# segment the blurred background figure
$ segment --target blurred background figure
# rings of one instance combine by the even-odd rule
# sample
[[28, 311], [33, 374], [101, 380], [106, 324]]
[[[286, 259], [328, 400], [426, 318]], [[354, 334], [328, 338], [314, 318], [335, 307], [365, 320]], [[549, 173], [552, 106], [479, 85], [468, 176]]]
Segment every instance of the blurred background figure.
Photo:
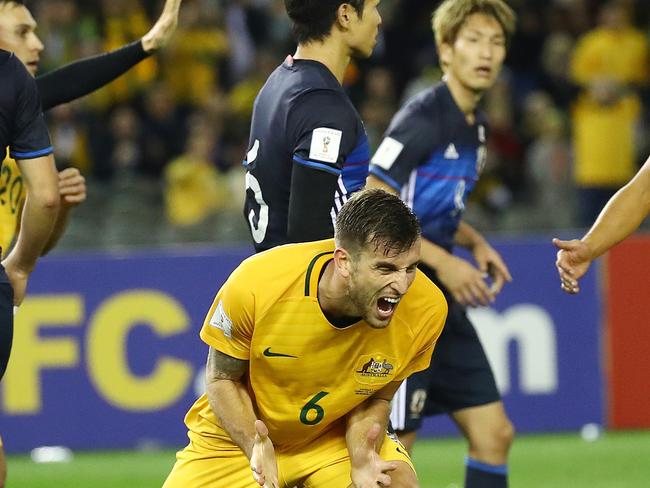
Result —
[[571, 68], [572, 79], [580, 88], [580, 93], [572, 112], [575, 159], [574, 176], [579, 195], [579, 224], [584, 227], [590, 225], [611, 196], [634, 175], [637, 167], [635, 135], [642, 116], [639, 92], [648, 83], [648, 40], [646, 34], [632, 25], [633, 14], [631, 2], [612, 0], [604, 4], [599, 11], [598, 26], [579, 37], [572, 59]]
[[[549, 2], [519, 0], [511, 3], [520, 18], [502, 75], [482, 105], [493, 122], [485, 173], [467, 205], [467, 217], [481, 231], [518, 231], [588, 226], [610, 195], [633, 175], [650, 144], [637, 137], [647, 125], [649, 111], [645, 107], [650, 7], [639, 0], [556, 0]], [[61, 249], [102, 248], [109, 246], [163, 246], [186, 241], [165, 216], [166, 168], [185, 151], [194, 113], [212, 112], [209, 118], [219, 121], [213, 165], [221, 171], [241, 165], [254, 97], [269, 74], [294, 48], [283, 0], [187, 0], [181, 10], [177, 36], [167, 48], [92, 95], [48, 114], [54, 143], [62, 152], [58, 162], [81, 170], [88, 180], [88, 200], [61, 243]], [[398, 105], [441, 78], [428, 20], [436, 4], [411, 0], [384, 0], [380, 6], [383, 23], [372, 58], [351, 64], [343, 83], [364, 121], [372, 152]], [[141, 36], [160, 12], [160, 0], [33, 0], [29, 5], [39, 22], [38, 31], [47, 47], [39, 56], [43, 73], [75, 59], [118, 47]], [[215, 235], [212, 225], [198, 226], [191, 239], [209, 244], [247, 241], [240, 210], [234, 205], [219, 212], [221, 225], [233, 230]], [[132, 235], [140, 216], [128, 211], [144, 202], [158, 209], [149, 213], [156, 216], [142, 235]], [[109, 201], [119, 210], [97, 219], [95, 209]], [[553, 219], [548, 210], [552, 204], [564, 210]], [[98, 224], [107, 232], [88, 232]], [[141, 190], [126, 194], [124, 185]]]

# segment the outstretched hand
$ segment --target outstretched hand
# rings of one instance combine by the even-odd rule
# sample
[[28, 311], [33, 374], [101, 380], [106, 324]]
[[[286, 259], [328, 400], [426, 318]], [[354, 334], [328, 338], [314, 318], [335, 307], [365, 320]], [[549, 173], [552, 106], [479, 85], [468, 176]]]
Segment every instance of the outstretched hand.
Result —
[[556, 238], [552, 242], [558, 249], [556, 264], [561, 281], [561, 288], [568, 293], [573, 294], [577, 294], [580, 290], [578, 281], [587, 271], [591, 263], [592, 259], [590, 250], [587, 244], [581, 240], [576, 239], [568, 241], [563, 241]]
[[164, 5], [163, 12], [154, 25], [142, 39], [142, 45], [145, 52], [150, 53], [154, 52], [167, 45], [176, 30], [178, 22], [179, 11], [182, 0], [166, 0]]
[[389, 473], [397, 468], [397, 463], [383, 460], [376, 451], [375, 447], [381, 432], [381, 428], [379, 423], [374, 423], [368, 432], [365, 444], [358, 449], [351, 458], [352, 462], [351, 477], [352, 483], [349, 488], [375, 488], [379, 485], [384, 486], [390, 486], [391, 480]]
[[278, 468], [273, 445], [271, 440], [268, 436], [268, 429], [264, 423], [260, 420], [255, 420], [255, 426], [256, 434], [251, 456], [250, 465], [255, 481], [264, 488], [279, 488], [278, 473]]

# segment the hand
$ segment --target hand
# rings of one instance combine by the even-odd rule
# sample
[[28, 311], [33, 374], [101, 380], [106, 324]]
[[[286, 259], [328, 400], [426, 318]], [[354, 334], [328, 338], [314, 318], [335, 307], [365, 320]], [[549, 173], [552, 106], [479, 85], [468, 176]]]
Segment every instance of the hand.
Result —
[[142, 39], [142, 45], [145, 52], [150, 53], [154, 52], [168, 44], [176, 29], [178, 22], [179, 11], [182, 0], [166, 0], [161, 16], [150, 30]]
[[85, 179], [78, 169], [74, 168], [67, 168], [59, 173], [59, 191], [62, 203], [67, 206], [70, 207], [78, 205], [86, 200], [86, 190]]
[[561, 288], [568, 293], [573, 294], [577, 294], [580, 290], [578, 280], [587, 272], [592, 260], [592, 254], [588, 245], [581, 240], [576, 239], [568, 241], [563, 241], [556, 238], [552, 242], [558, 249], [556, 264], [561, 281]]
[[2, 263], [13, 290], [14, 296], [14, 306], [19, 306], [22, 302], [25, 296], [27, 284], [30, 273], [29, 271], [21, 269], [16, 265], [15, 261], [10, 253], [9, 255]]
[[261, 486], [265, 488], [279, 488], [277, 463], [272, 442], [268, 436], [268, 429], [261, 420], [255, 420], [255, 426], [256, 434], [251, 456], [250, 464], [255, 481]]
[[380, 434], [381, 428], [379, 423], [375, 423], [368, 432], [365, 445], [355, 451], [351, 458], [352, 463], [351, 476], [352, 483], [349, 488], [377, 488], [379, 485], [384, 486], [390, 486], [391, 482], [391, 476], [387, 473], [394, 470], [398, 467], [395, 462], [384, 461], [376, 451], [375, 447]]
[[481, 305], [486, 306], [493, 302], [495, 298], [495, 294], [488, 286], [485, 280], [488, 276], [487, 272], [479, 270], [465, 260], [449, 254], [444, 261], [436, 266], [436, 271], [442, 283], [452, 295], [454, 299], [462, 305], [467, 306], [476, 306]]
[[498, 252], [485, 241], [475, 246], [472, 251], [479, 268], [483, 273], [487, 273], [492, 279], [492, 283], [490, 290], [494, 296], [500, 293], [505, 283], [513, 280], [507, 267]]

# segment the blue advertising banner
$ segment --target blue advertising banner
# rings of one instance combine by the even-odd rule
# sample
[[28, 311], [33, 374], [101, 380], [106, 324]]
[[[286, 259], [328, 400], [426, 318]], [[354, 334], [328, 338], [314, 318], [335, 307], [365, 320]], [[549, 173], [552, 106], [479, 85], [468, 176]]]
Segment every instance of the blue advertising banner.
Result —
[[[562, 291], [555, 265], [556, 251], [548, 238], [534, 240], [501, 241], [494, 244], [511, 271], [513, 282], [506, 285], [492, 307], [469, 310], [469, 316], [476, 328], [491, 365], [508, 414], [519, 432], [576, 430], [588, 423], [604, 424], [605, 387], [602, 366], [602, 301], [598, 287], [598, 262], [581, 281], [581, 292], [577, 295], [571, 296]], [[457, 431], [445, 415], [426, 419], [421, 435], [439, 435]]]
[[[42, 445], [64, 445], [73, 449], [128, 448], [151, 445], [181, 447], [186, 443], [183, 416], [203, 388], [203, 371], [208, 348], [197, 335], [214, 295], [233, 269], [249, 254], [248, 248], [200, 252], [58, 256], [44, 259], [30, 279], [29, 295], [17, 314], [14, 348], [10, 365], [0, 388], [0, 433], [9, 452], [21, 452]], [[600, 366], [600, 303], [593, 271], [582, 284], [582, 293], [572, 298], [560, 291], [553, 264], [554, 252], [547, 242], [502, 243], [499, 247], [516, 281], [506, 286], [494, 307], [472, 311], [471, 315], [485, 345], [505, 400], [507, 409], [519, 432], [575, 429], [589, 422], [603, 423], [603, 384]], [[451, 431], [450, 425], [437, 419], [427, 422], [423, 435], [439, 435]]]

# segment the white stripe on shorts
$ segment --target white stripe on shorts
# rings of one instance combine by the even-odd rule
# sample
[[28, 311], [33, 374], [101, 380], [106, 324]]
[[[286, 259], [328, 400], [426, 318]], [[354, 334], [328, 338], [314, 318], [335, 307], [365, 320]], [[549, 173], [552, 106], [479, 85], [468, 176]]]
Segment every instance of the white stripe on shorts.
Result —
[[399, 431], [404, 430], [406, 422], [406, 414], [407, 380], [405, 379], [400, 386], [393, 398], [391, 408], [390, 419], [392, 426], [395, 431]]

